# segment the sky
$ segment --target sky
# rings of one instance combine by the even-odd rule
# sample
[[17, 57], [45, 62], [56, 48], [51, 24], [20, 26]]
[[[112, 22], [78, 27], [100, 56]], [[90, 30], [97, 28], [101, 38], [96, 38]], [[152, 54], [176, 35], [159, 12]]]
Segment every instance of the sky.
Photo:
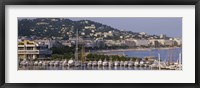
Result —
[[170, 17], [165, 17], [159, 18], [161, 17], [148, 18], [142, 17], [144, 18], [138, 18], [132, 17], [134, 18], [128, 17], [117, 17], [119, 18], [111, 17], [100, 17], [96, 18], [92, 17], [87, 18], [83, 17], [85, 18], [67, 18], [74, 21], [83, 20], [90, 20], [104, 24], [105, 24], [118, 29], [121, 30], [131, 31], [136, 32], [144, 32], [148, 34], [157, 34], [155, 35], [165, 34], [170, 37], [176, 37], [181, 38], [182, 36], [182, 18], [180, 17], [174, 17], [168, 18]]

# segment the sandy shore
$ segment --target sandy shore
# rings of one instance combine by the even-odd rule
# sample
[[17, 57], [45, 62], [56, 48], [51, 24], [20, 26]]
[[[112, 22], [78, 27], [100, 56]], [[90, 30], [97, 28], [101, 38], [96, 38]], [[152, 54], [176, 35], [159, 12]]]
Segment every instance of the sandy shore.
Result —
[[165, 49], [169, 49], [180, 48], [182, 47], [165, 47], [161, 48], [136, 48], [124, 49], [120, 49], [106, 50], [100, 50], [95, 52], [120, 52], [127, 51], [140, 50], [152, 50], [156, 49], [160, 50]]

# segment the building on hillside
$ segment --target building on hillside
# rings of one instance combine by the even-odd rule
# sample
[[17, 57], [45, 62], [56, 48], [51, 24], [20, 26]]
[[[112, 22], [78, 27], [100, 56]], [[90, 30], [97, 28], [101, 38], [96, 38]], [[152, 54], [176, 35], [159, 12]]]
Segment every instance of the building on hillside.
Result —
[[43, 43], [43, 44], [48, 46], [49, 49], [56, 45], [56, 40], [46, 39], [48, 40], [33, 40], [38, 43]]

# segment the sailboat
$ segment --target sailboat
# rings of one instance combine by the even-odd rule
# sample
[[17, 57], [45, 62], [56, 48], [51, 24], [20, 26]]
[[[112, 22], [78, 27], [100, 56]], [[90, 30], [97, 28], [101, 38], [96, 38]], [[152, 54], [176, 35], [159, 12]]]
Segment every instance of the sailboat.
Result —
[[101, 58], [98, 62], [98, 66], [102, 66], [102, 61]]
[[114, 63], [115, 67], [119, 66], [120, 65], [119, 61], [116, 60]]
[[92, 62], [92, 66], [97, 66], [97, 61], [96, 60]]
[[87, 66], [92, 66], [92, 61], [89, 61], [87, 64]]
[[68, 66], [71, 67], [69, 66], [74, 66], [74, 60], [71, 58], [68, 62]]
[[113, 62], [111, 58], [110, 61], [108, 63], [109, 67], [112, 67], [113, 66]]
[[124, 61], [120, 61], [120, 66], [124, 66]]
[[124, 67], [128, 66], [128, 61], [124, 61]]
[[133, 62], [131, 58], [129, 62], [128, 61], [128, 66], [131, 67], [133, 66]]
[[67, 66], [67, 60], [65, 60], [62, 62], [62, 66]]
[[103, 65], [104, 67], [109, 65], [108, 64], [108, 63], [106, 59], [103, 61]]

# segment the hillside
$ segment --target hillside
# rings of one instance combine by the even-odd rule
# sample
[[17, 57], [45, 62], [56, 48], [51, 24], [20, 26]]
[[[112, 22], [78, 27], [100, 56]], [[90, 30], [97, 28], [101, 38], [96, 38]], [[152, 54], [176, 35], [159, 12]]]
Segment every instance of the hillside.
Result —
[[[32, 36], [39, 38], [53, 38], [68, 39], [74, 37], [78, 28], [79, 35], [80, 37], [93, 39], [97, 38], [112, 39], [117, 39], [117, 40], [123, 37], [124, 38], [133, 38], [131, 37], [138, 38], [147, 38], [151, 36], [152, 35], [143, 36], [141, 37], [139, 33], [135, 33], [130, 31], [121, 31], [118, 29], [112, 27], [105, 24], [100, 23], [89, 20], [85, 20], [73, 21], [69, 19], [61, 18], [38, 18], [34, 19], [19, 19], [18, 22], [18, 35], [21, 36], [34, 37]], [[157, 37], [159, 36], [153, 35]]]

